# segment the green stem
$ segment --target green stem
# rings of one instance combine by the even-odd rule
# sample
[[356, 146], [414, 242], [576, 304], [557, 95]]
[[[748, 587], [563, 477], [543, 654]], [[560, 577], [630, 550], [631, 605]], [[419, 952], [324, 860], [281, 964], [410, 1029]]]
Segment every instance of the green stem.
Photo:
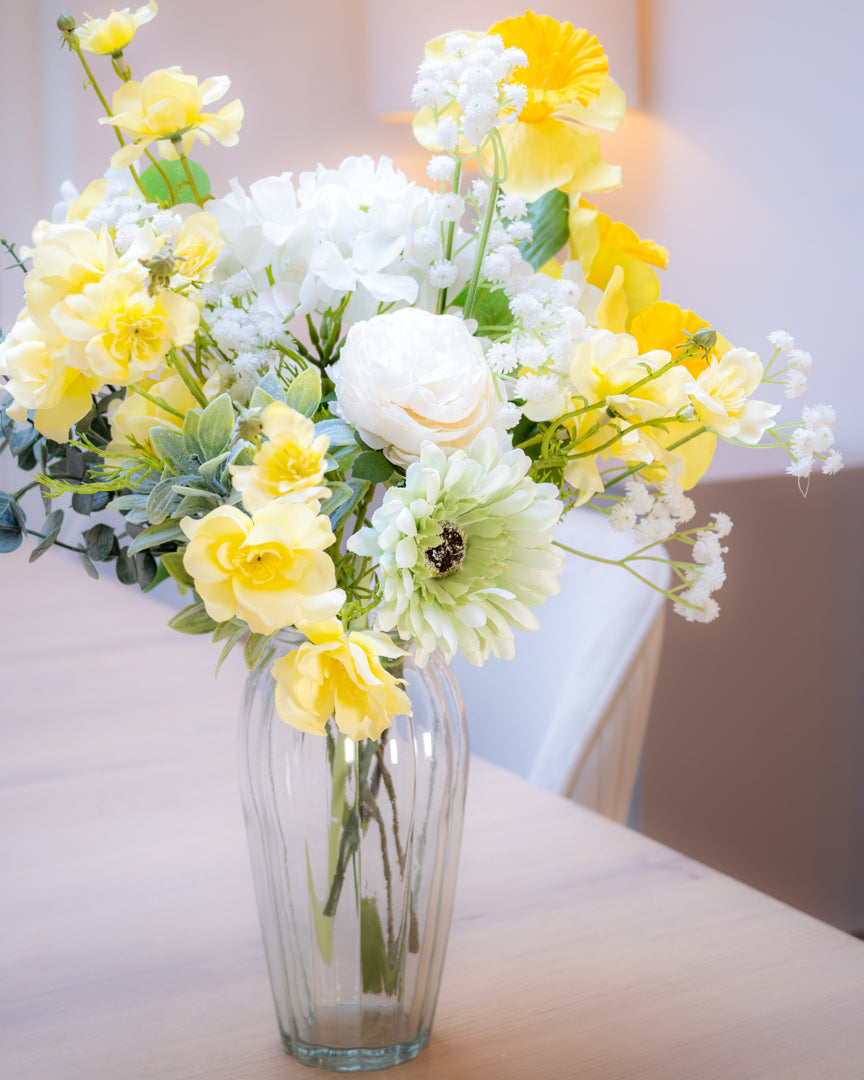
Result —
[[172, 205], [176, 205], [179, 199], [179, 190], [175, 194], [175, 189], [168, 175], [163, 168], [157, 157], [148, 149], [144, 150], [145, 155], [151, 162], [161, 177], [167, 188]]
[[[447, 261], [451, 259], [456, 223], [450, 222], [447, 229], [447, 234], [444, 251], [444, 257]], [[461, 179], [461, 160], [457, 157], [455, 163], [452, 185], [452, 191], [458, 195]], [[436, 314], [442, 314], [446, 311], [447, 297], [447, 287], [439, 290], [436, 310]]]
[[[75, 36], [71, 34], [70, 45], [77, 55], [83, 67], [89, 81], [97, 95], [107, 116], [113, 118], [114, 114], [102, 92], [89, 65], [83, 55], [80, 45]], [[135, 183], [145, 200], [149, 202], [149, 197], [132, 165], [130, 163], [129, 170]], [[125, 147], [126, 143], [117, 125], [112, 123], [118, 141], [121, 148]]]
[[485, 253], [492, 222], [495, 215], [499, 186], [498, 171], [498, 150], [497, 143], [493, 142], [495, 149], [495, 174], [493, 178], [489, 199], [480, 237], [468, 293], [464, 307], [464, 315], [466, 319], [471, 317], [474, 305], [480, 277], [482, 263]]
[[[666, 590], [657, 585], [628, 565], [626, 558], [621, 560], [614, 560], [591, 554], [570, 547], [555, 540], [555, 546], [579, 557], [600, 563], [619, 567], [629, 572], [641, 582], [668, 599], [674, 600], [690, 607], [697, 607], [682, 600], [673, 590]], [[669, 560], [657, 560], [667, 562]]]
[[28, 491], [40, 485], [40, 481], [37, 479], [28, 483], [23, 487], [11, 496], [13, 500], [17, 501]]
[[164, 411], [177, 417], [182, 420], [185, 416], [181, 411], [172, 406], [163, 398], [149, 393], [136, 384], [130, 384], [129, 388], [135, 393], [149, 401]]
[[183, 168], [196, 202], [198, 206], [203, 208], [204, 203], [195, 183], [193, 175], [189, 166], [188, 160], [185, 154], [178, 152], [178, 156]]
[[185, 362], [174, 348], [168, 353], [168, 361], [177, 371], [184, 383], [195, 398], [202, 407], [206, 407], [208, 403], [206, 398], [201, 388], [196, 381], [189, 370]]

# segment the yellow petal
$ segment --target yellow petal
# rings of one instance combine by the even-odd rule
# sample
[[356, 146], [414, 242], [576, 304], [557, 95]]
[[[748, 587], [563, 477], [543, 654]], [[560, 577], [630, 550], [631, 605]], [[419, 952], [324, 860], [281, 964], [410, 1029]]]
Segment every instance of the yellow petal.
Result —
[[628, 317], [628, 311], [627, 302], [623, 286], [624, 278], [624, 272], [620, 266], [616, 266], [613, 271], [597, 310], [596, 320], [599, 327], [610, 331], [615, 334], [621, 334], [625, 333]]

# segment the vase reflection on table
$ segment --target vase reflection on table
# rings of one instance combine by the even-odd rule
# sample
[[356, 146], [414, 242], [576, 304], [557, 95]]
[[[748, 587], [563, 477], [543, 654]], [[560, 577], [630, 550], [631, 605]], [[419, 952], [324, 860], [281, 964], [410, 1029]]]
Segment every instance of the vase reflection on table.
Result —
[[240, 737], [241, 788], [261, 925], [279, 1027], [285, 1050], [306, 1064], [342, 1071], [378, 1069], [412, 1059], [428, 1043], [436, 1005], [452, 910], [461, 835], [468, 762], [467, 729], [458, 689], [447, 666], [436, 656], [421, 670], [407, 657], [401, 666], [414, 715], [398, 717], [379, 739], [350, 740], [330, 722], [326, 736], [304, 734], [284, 723], [275, 711], [269, 662], [250, 674], [241, 718]]

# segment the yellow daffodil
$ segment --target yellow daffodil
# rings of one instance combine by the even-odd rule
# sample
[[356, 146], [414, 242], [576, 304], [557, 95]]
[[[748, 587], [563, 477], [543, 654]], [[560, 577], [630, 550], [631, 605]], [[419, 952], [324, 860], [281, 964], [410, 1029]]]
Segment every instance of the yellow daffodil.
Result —
[[112, 9], [106, 18], [92, 18], [88, 16], [88, 21], [77, 27], [75, 31], [79, 44], [83, 50], [100, 55], [109, 55], [120, 52], [128, 46], [138, 28], [154, 18], [158, 9], [155, 0], [151, 1], [133, 13], [128, 7], [117, 11]]
[[330, 491], [322, 485], [325, 469], [325, 457], [330, 439], [322, 435], [316, 437], [314, 423], [299, 412], [280, 402], [273, 402], [261, 414], [262, 429], [266, 440], [254, 456], [252, 466], [231, 466], [234, 488], [241, 493], [245, 508], [253, 514], [275, 499], [306, 502], [327, 497]]
[[487, 32], [501, 37], [505, 46], [524, 50], [529, 64], [514, 71], [512, 80], [525, 86], [529, 96], [515, 123], [503, 124], [499, 129], [507, 156], [508, 176], [503, 188], [532, 202], [556, 186], [572, 192], [604, 192], [620, 185], [620, 167], [609, 165], [603, 160], [598, 136], [588, 128], [616, 129], [625, 113], [624, 95], [608, 74], [608, 60], [598, 40], [583, 29], [575, 29], [570, 22], [560, 23], [547, 16], [538, 16], [530, 10], [521, 16], [495, 23]]
[[26, 310], [0, 346], [0, 370], [8, 379], [3, 388], [12, 396], [14, 403], [6, 409], [13, 420], [25, 421], [30, 410], [35, 412], [33, 422], [39, 432], [59, 443], [67, 442], [70, 427], [89, 412], [92, 404], [91, 393], [103, 386], [103, 380], [68, 365], [57, 350], [48, 347], [38, 327], [26, 314]]
[[211, 281], [214, 262], [223, 249], [225, 242], [221, 235], [217, 219], [208, 212], [193, 213], [184, 223], [177, 239], [174, 253], [178, 275], [187, 280], [206, 282]]
[[207, 144], [213, 139], [226, 146], [236, 145], [243, 116], [243, 106], [239, 100], [232, 101], [217, 113], [202, 112], [203, 107], [221, 98], [230, 87], [230, 80], [224, 76], [208, 78], [200, 86], [196, 77], [183, 74], [179, 68], [154, 70], [141, 81], [125, 82], [115, 93], [113, 99], [113, 116], [100, 118], [100, 123], [113, 124], [128, 133], [134, 141], [115, 152], [111, 160], [111, 168], [124, 169], [136, 160], [152, 142], [156, 142], [160, 155], [168, 159], [178, 159], [179, 153], [188, 154], [196, 138]]
[[327, 722], [332, 715], [338, 729], [353, 740], [368, 738], [377, 739], [397, 715], [411, 715], [411, 703], [399, 680], [383, 667], [380, 657], [396, 659], [405, 653], [384, 634], [367, 631], [344, 632], [337, 619], [300, 626], [309, 640], [274, 664], [272, 673], [276, 681], [276, 709], [282, 720], [301, 731], [324, 735]]
[[346, 599], [343, 590], [337, 589], [333, 562], [325, 550], [335, 541], [328, 518], [304, 504], [273, 501], [252, 517], [231, 505], [219, 506], [201, 519], [183, 518], [180, 525], [190, 542], [184, 552], [183, 562], [209, 615], [219, 623], [239, 615], [255, 633], [269, 634], [303, 620], [329, 619], [337, 613]]
[[[179, 431], [183, 428], [183, 417], [162, 408], [140, 394], [130, 391], [124, 400], [110, 402], [107, 413], [111, 428], [112, 440], [108, 447], [108, 452], [121, 453], [133, 457], [144, 451], [152, 451], [150, 432], [154, 426], [167, 427]], [[160, 398], [183, 415], [188, 409], [196, 407], [198, 403], [179, 374], [171, 374], [156, 381], [143, 383], [143, 389], [155, 397]]]
[[621, 288], [627, 307], [626, 326], [621, 329], [629, 329], [635, 315], [645, 307], [656, 302], [660, 294], [660, 284], [655, 268], [665, 269], [668, 257], [666, 249], [650, 240], [643, 240], [625, 224], [614, 221], [584, 200], [573, 201], [569, 216], [570, 242], [570, 258], [579, 261], [588, 283], [605, 291], [616, 268], [621, 270]]
[[719, 362], [710, 363], [685, 389], [699, 420], [718, 434], [751, 445], [758, 443], [766, 430], [773, 426], [773, 419], [781, 406], [751, 399], [752, 395], [761, 383], [764, 369], [757, 355], [747, 349], [737, 348], [726, 353]]

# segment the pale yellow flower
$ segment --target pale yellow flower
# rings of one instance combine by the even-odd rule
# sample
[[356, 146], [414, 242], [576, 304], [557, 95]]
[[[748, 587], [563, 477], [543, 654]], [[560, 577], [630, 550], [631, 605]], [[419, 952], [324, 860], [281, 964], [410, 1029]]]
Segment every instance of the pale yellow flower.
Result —
[[180, 524], [189, 541], [182, 558], [210, 617], [219, 623], [237, 616], [245, 620], [253, 632], [269, 634], [303, 620], [315, 621], [332, 618], [344, 603], [345, 593], [336, 587], [334, 564], [326, 551], [335, 539], [328, 519], [304, 504], [273, 501], [252, 517], [233, 506], [222, 505], [197, 521], [186, 516]]
[[156, 142], [160, 155], [167, 159], [177, 159], [180, 152], [188, 155], [196, 138], [207, 145], [212, 138], [226, 146], [236, 145], [243, 116], [243, 106], [239, 100], [232, 101], [217, 113], [202, 112], [203, 107], [221, 98], [230, 87], [230, 80], [224, 76], [208, 78], [200, 86], [196, 77], [183, 74], [179, 68], [154, 70], [141, 81], [127, 81], [115, 93], [113, 99], [113, 116], [100, 118], [100, 123], [108, 123], [124, 129], [134, 141], [115, 152], [111, 160], [111, 168], [125, 169], [140, 156], [151, 143]]
[[266, 439], [254, 457], [252, 466], [231, 466], [234, 488], [241, 493], [245, 508], [253, 514], [275, 499], [305, 502], [329, 496], [329, 489], [322, 485], [326, 466], [325, 459], [330, 440], [324, 435], [316, 436], [313, 422], [283, 402], [273, 402], [261, 414], [262, 430]]
[[155, 0], [151, 1], [133, 13], [128, 7], [117, 11], [112, 9], [106, 18], [94, 18], [87, 16], [88, 21], [77, 27], [75, 32], [81, 48], [94, 54], [105, 55], [121, 52], [131, 42], [137, 29], [154, 18], [158, 9]]
[[[111, 428], [112, 440], [107, 448], [109, 452], [123, 453], [133, 457], [141, 453], [141, 448], [151, 452], [150, 431], [155, 426], [166, 427], [179, 431], [183, 428], [183, 418], [165, 410], [148, 399], [134, 392], [128, 392], [124, 400], [110, 402], [107, 414]], [[171, 374], [157, 381], [143, 383], [143, 389], [160, 398], [175, 409], [184, 414], [188, 409], [197, 407], [198, 403], [179, 374]]]
[[380, 657], [396, 659], [405, 653], [384, 634], [368, 631], [351, 631], [346, 634], [337, 619], [300, 626], [310, 640], [274, 663], [272, 672], [276, 682], [276, 709], [282, 720], [301, 731], [324, 735], [328, 719], [333, 715], [338, 729], [353, 740], [368, 738], [377, 739], [397, 715], [411, 715], [411, 703], [399, 680], [383, 667]]
[[174, 252], [179, 276], [187, 280], [206, 282], [211, 281], [214, 262], [223, 249], [225, 242], [221, 235], [217, 219], [208, 212], [193, 213], [184, 223], [177, 238]]
[[67, 442], [70, 427], [88, 413], [92, 405], [91, 394], [103, 385], [101, 377], [94, 377], [66, 364], [59, 353], [49, 348], [35, 323], [26, 314], [26, 309], [8, 336], [0, 345], [0, 371], [9, 378], [3, 387], [15, 401], [7, 410], [12, 419], [25, 421], [30, 410], [34, 410], [33, 424], [42, 434], [60, 443]]
[[91, 182], [79, 196], [67, 207], [66, 222], [84, 222], [92, 211], [101, 203], [109, 186], [109, 181], [105, 179], [98, 179]]
[[527, 67], [514, 70], [513, 81], [527, 87], [528, 99], [516, 122], [502, 125], [499, 129], [507, 156], [508, 176], [503, 188], [532, 202], [553, 188], [564, 188], [572, 192], [609, 190], [620, 185], [620, 166], [610, 166], [603, 160], [598, 136], [587, 128], [616, 129], [625, 114], [624, 95], [608, 74], [608, 60], [597, 38], [567, 22], [561, 23], [528, 10], [524, 15], [497, 22], [487, 32], [501, 37], [506, 47], [522, 48], [528, 59]]
[[199, 321], [199, 309], [189, 298], [163, 288], [152, 296], [138, 271], [117, 270], [88, 285], [80, 292], [68, 296], [52, 313], [53, 321], [68, 340], [84, 344], [83, 356], [87, 369], [100, 377], [105, 384], [125, 385], [157, 372], [163, 365], [166, 354], [172, 346], [184, 346], [193, 340]]
[[719, 362], [710, 363], [695, 381], [691, 381], [685, 388], [699, 420], [722, 437], [735, 439], [750, 445], [758, 443], [766, 430], [774, 425], [773, 419], [781, 406], [750, 399], [761, 382], [765, 370], [757, 355], [747, 349], [737, 348], [726, 353]]

